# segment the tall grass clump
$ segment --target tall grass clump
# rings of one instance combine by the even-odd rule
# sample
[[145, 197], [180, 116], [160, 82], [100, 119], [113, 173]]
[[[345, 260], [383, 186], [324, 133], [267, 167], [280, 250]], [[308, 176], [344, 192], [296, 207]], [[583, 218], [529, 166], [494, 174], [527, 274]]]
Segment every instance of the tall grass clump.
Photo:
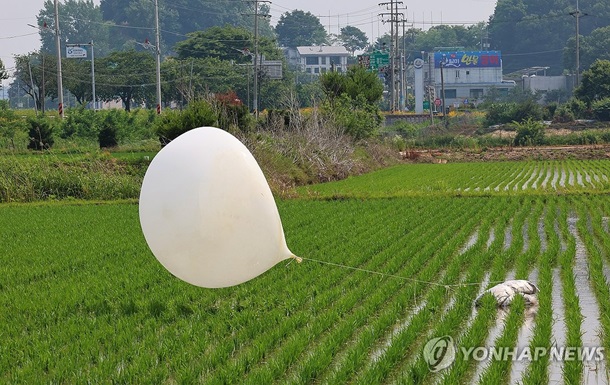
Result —
[[0, 202], [29, 202], [53, 199], [115, 200], [116, 199], [134, 199], [138, 197], [141, 184], [147, 163], [135, 163], [117, 160], [108, 155], [101, 155], [77, 156], [71, 159], [61, 159], [48, 155], [41, 155], [37, 157], [26, 157], [9, 156], [0, 158]]

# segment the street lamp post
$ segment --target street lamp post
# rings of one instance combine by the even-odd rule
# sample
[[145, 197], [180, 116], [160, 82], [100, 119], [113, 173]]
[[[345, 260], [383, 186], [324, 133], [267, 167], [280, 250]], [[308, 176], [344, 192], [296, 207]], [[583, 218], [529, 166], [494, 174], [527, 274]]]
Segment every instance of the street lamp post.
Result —
[[443, 119], [445, 123], [445, 127], [447, 124], [446, 110], [445, 101], [445, 96], [444, 75], [444, 67], [446, 59], [446, 55], [444, 54], [443, 53], [442, 58], [440, 63], [441, 79], [441, 89], [442, 97]]
[[161, 89], [160, 66], [160, 38], [159, 23], [158, 0], [155, 0], [155, 15], [156, 37], [156, 83], [157, 103], [156, 109], [158, 114], [162, 113], [161, 112]]
[[58, 0], [54, 0], [55, 14], [55, 36], [57, 52], [57, 75], [58, 97], [58, 110], [60, 118], [64, 118], [63, 103], [64, 102], [63, 97], [62, 72], [61, 61], [60, 33], [59, 24], [59, 11]]

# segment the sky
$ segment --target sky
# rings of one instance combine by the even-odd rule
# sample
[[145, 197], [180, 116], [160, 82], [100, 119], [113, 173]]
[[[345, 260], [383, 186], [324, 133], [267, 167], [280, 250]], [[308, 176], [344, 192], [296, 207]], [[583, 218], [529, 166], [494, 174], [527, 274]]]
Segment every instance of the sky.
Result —
[[[270, 5], [272, 26], [276, 24], [281, 14], [297, 9], [311, 12], [318, 17], [329, 33], [337, 33], [340, 28], [350, 24], [366, 32], [371, 41], [389, 30], [389, 23], [383, 23], [379, 14], [389, 11], [383, 6], [379, 6], [379, 2], [386, 2], [390, 0], [371, 1], [367, 0], [274, 0]], [[40, 46], [38, 31], [27, 24], [37, 25], [36, 16], [44, 6], [44, 0], [0, 0], [2, 11], [0, 15], [0, 59], [10, 73], [14, 66], [13, 55], [24, 54], [37, 50]], [[494, 11], [496, 0], [461, 0], [411, 1], [403, 0], [401, 7], [406, 6], [407, 27], [427, 29], [432, 25], [447, 24], [455, 24], [468, 25], [487, 20]], [[99, 4], [99, 0], [94, 0], [94, 4]], [[4, 81], [2, 85], [7, 85], [9, 81]], [[159, 0], [160, 3], [167, 0]]]

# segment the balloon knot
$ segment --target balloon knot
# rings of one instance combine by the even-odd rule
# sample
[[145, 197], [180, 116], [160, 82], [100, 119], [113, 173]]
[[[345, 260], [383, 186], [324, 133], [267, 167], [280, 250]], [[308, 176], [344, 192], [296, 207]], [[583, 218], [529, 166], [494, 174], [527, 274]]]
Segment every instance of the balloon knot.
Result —
[[300, 263], [304, 260], [302, 258], [295, 255], [293, 255], [290, 257], [294, 259], [298, 262], [296, 263]]

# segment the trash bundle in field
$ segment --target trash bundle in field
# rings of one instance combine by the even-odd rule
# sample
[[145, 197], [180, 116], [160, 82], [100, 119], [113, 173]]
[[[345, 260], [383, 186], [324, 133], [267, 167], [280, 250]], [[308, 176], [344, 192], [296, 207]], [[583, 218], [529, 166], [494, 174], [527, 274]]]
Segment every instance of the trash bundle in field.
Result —
[[507, 280], [488, 289], [475, 299], [475, 303], [477, 306], [481, 304], [482, 299], [485, 295], [490, 294], [494, 296], [498, 305], [502, 307], [507, 306], [511, 304], [516, 295], [521, 295], [525, 300], [527, 306], [537, 305], [538, 301], [537, 300], [536, 294], [539, 290], [537, 286], [531, 282], [526, 280]]

